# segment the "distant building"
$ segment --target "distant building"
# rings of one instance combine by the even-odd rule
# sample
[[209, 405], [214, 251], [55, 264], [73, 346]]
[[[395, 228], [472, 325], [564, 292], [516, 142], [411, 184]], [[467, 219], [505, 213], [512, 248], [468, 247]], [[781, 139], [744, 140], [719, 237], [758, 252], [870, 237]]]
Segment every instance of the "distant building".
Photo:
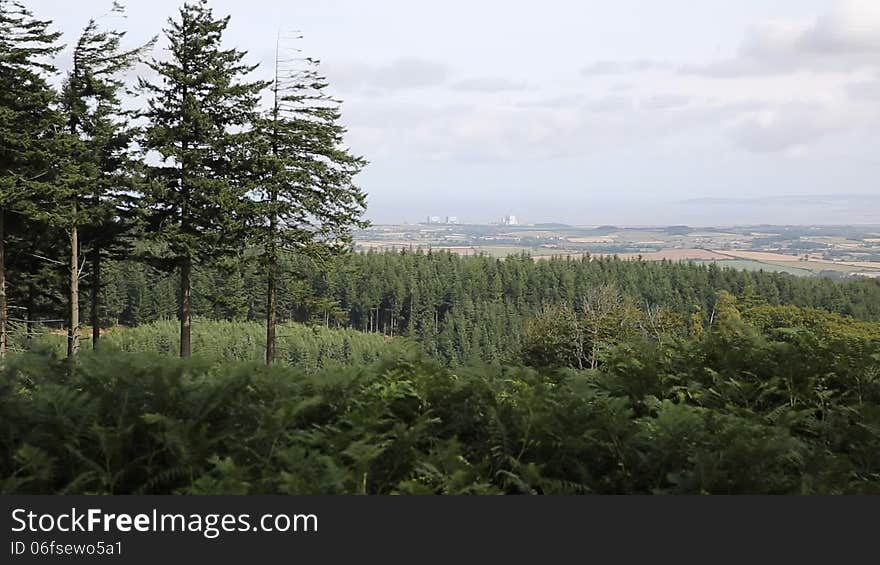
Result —
[[509, 216], [505, 216], [502, 220], [502, 224], [508, 226], [514, 226], [518, 225], [518, 221], [516, 216], [514, 215], [507, 215]]
[[438, 224], [442, 223], [441, 218], [440, 216], [428, 216], [427, 221], [428, 224]]
[[446, 219], [446, 223], [452, 225], [458, 224], [459, 222], [457, 216], [447, 216]]

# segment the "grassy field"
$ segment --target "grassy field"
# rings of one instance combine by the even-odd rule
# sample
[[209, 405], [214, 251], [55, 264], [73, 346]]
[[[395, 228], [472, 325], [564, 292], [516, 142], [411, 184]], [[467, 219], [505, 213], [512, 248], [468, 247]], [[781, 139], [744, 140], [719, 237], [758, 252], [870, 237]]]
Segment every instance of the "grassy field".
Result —
[[[820, 261], [804, 261], [802, 262], [797, 262], [795, 268], [807, 270], [813, 273], [819, 273], [823, 271], [832, 271], [846, 274], [874, 270], [869, 268], [862, 267], [858, 267], [841, 263]], [[780, 266], [790, 266], [793, 262], [768, 261], [768, 264]]]
[[695, 263], [706, 265], [713, 263], [717, 264], [719, 267], [751, 271], [782, 272], [800, 276], [812, 276], [814, 272], [805, 268], [801, 268], [783, 264], [774, 264], [751, 260], [739, 259], [731, 259], [733, 260], [709, 261], [694, 261]]

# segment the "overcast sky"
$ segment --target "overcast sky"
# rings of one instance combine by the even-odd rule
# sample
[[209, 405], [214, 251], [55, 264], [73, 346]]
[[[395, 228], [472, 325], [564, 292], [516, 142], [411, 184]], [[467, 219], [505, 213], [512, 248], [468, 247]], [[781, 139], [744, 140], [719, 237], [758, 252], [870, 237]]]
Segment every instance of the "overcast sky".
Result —
[[[880, 0], [540, 0], [446, 0], [440, 3], [405, 0], [240, 1], [214, 0], [216, 15], [233, 15], [226, 39], [269, 67], [278, 28], [302, 31], [305, 54], [321, 59], [335, 93], [344, 100], [343, 112], [352, 148], [371, 161], [360, 182], [369, 194], [369, 216], [377, 222], [419, 221], [426, 215], [455, 215], [466, 221], [482, 222], [513, 213], [529, 221], [561, 221], [580, 224], [699, 223], [676, 202], [707, 198], [759, 198], [788, 195], [880, 194]], [[39, 16], [53, 19], [71, 43], [89, 17], [107, 12], [109, 0], [24, 0]], [[127, 27], [132, 44], [159, 32], [181, 4], [176, 0], [128, 0]]]

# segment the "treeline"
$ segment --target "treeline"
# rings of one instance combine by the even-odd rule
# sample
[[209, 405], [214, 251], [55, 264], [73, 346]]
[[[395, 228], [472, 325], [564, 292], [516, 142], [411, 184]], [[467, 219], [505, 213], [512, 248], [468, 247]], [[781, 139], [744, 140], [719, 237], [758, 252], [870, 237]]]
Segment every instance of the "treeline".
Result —
[[541, 327], [570, 340], [540, 339], [544, 332], [534, 332], [523, 355], [530, 364], [476, 365], [451, 369], [417, 353], [396, 354], [374, 364], [311, 373], [296, 365], [262, 366], [201, 357], [183, 360], [149, 354], [87, 352], [73, 375], [62, 357], [28, 352], [9, 360], [0, 378], [0, 493], [354, 494], [739, 494], [880, 493], [880, 325], [795, 306], [744, 305], [723, 292], [712, 325], [696, 335], [637, 331], [615, 342], [616, 329], [603, 337], [598, 370], [577, 370], [582, 361], [571, 352], [591, 350], [590, 316], [550, 317]]
[[[746, 304], [789, 305], [822, 309], [862, 320], [880, 320], [880, 283], [872, 280], [839, 281], [795, 277], [780, 273], [750, 272], [684, 263], [625, 261], [614, 258], [534, 260], [522, 254], [501, 260], [488, 257], [461, 257], [445, 252], [354, 253], [319, 262], [283, 256], [279, 266], [277, 304], [279, 319], [416, 339], [428, 353], [451, 365], [475, 360], [504, 361], [517, 356], [531, 318], [564, 305], [572, 313], [596, 302], [602, 289], [613, 288], [613, 299], [621, 302], [620, 314], [634, 321], [647, 312], [682, 336], [712, 325], [721, 290], [730, 293]], [[118, 263], [108, 270], [102, 324], [135, 326], [174, 316], [176, 279], [132, 263]], [[266, 296], [257, 262], [245, 259], [225, 268], [197, 269], [193, 279], [193, 312], [198, 316], [211, 319], [240, 320], [264, 320]], [[43, 310], [38, 316], [52, 316], [52, 310]]]
[[[0, 358], [7, 353], [10, 329], [21, 323], [29, 329], [35, 316], [63, 323], [68, 333], [67, 357], [75, 357], [80, 349], [81, 283], [89, 290], [88, 308], [94, 346], [100, 342], [108, 263], [125, 258], [132, 269], [174, 274], [175, 315], [180, 321], [179, 354], [187, 358], [192, 352], [192, 282], [195, 269], [237, 260], [247, 246], [265, 292], [266, 361], [274, 361], [277, 340], [275, 309], [276, 266], [282, 252], [321, 259], [349, 246], [351, 227], [361, 225], [366, 197], [353, 181], [366, 162], [345, 148], [338, 101], [330, 96], [316, 60], [302, 55], [288, 56], [276, 47], [276, 63], [271, 81], [253, 80], [256, 65], [247, 62], [246, 53], [223, 44], [229, 17], [215, 17], [206, 0], [187, 1], [163, 31], [160, 56], [151, 54], [159, 38], [126, 47], [125, 32], [110, 26], [125, 10], [115, 1], [106, 17], [91, 19], [73, 45], [61, 88], [51, 85], [63, 39], [49, 20], [39, 18], [17, 0], [0, 0]], [[130, 80], [138, 61], [149, 66], [148, 76]]]

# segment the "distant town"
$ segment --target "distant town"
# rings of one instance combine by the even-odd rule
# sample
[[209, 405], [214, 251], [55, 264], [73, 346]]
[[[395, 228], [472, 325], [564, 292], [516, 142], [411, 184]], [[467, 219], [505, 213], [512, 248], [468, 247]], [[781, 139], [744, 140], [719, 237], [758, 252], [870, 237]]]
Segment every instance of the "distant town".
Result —
[[460, 255], [486, 255], [501, 258], [514, 254], [528, 254], [536, 259], [563, 256], [576, 258], [614, 256], [629, 260], [663, 261], [689, 261], [737, 269], [785, 272], [800, 276], [818, 276], [832, 278], [867, 277], [880, 278], [880, 226], [760, 226], [695, 228], [684, 225], [661, 227], [575, 226], [558, 223], [523, 224], [516, 215], [507, 215], [492, 223], [484, 225], [461, 224], [457, 216], [440, 216], [430, 215], [420, 224], [377, 225], [355, 233], [356, 250], [420, 250], [446, 251]]
[[[444, 225], [461, 225], [457, 216], [447, 216], [443, 217], [439, 216], [428, 216], [425, 223], [429, 225], [435, 225], [439, 224]], [[503, 216], [499, 222], [488, 224], [491, 225], [516, 226], [520, 224], [519, 223], [516, 216], [513, 215]]]

